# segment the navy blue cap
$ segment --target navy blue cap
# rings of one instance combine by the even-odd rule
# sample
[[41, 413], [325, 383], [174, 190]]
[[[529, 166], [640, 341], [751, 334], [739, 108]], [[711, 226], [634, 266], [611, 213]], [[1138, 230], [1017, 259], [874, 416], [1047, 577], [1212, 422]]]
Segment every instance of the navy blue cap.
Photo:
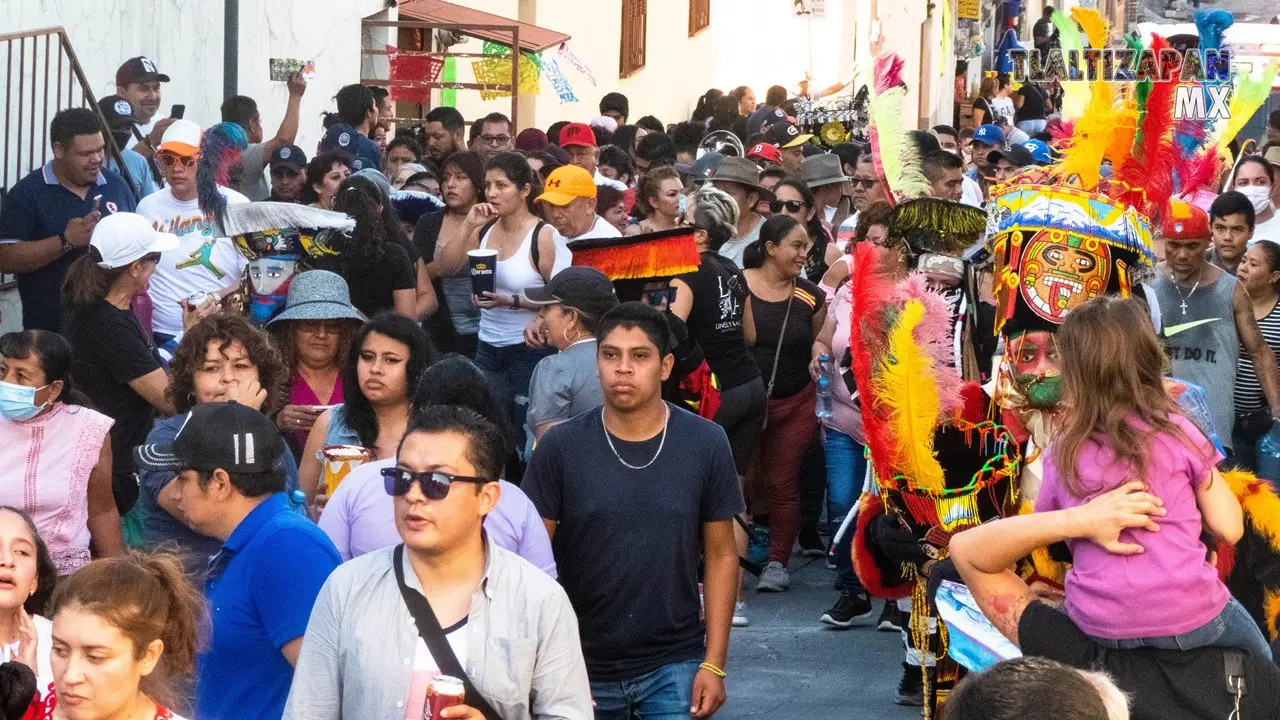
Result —
[[296, 171], [303, 169], [307, 165], [308, 159], [304, 151], [296, 145], [286, 145], [278, 148], [273, 152], [269, 161], [269, 167], [273, 169], [280, 166], [289, 167]]
[[357, 152], [359, 133], [352, 127], [344, 123], [335, 123], [326, 132], [319, 144], [318, 148], [319, 152], [326, 152], [332, 150], [342, 150], [354, 156]]

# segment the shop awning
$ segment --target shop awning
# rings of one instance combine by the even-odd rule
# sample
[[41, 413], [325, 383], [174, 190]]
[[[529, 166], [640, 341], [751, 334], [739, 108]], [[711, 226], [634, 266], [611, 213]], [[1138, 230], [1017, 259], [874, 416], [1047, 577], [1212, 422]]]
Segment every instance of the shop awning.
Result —
[[570, 35], [441, 0], [401, 0], [399, 7], [399, 19], [466, 26], [458, 31], [466, 35], [506, 45], [511, 42], [510, 32], [486, 30], [476, 26], [495, 25], [518, 25], [520, 49], [524, 52], [539, 52], [548, 48], [553, 48], [570, 39]]

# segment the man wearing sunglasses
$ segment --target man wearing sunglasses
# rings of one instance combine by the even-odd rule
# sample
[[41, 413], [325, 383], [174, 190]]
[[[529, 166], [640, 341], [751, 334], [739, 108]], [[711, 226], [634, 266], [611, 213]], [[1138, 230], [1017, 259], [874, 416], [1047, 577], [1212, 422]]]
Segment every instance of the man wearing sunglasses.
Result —
[[[163, 346], [181, 334], [183, 313], [192, 309], [187, 299], [197, 294], [210, 296], [201, 303], [205, 311], [212, 310], [215, 299], [237, 288], [247, 262], [228, 239], [215, 237], [212, 218], [207, 218], [198, 206], [196, 179], [202, 133], [200, 127], [190, 120], [180, 119], [174, 121], [165, 131], [155, 156], [167, 186], [139, 202], [137, 213], [151, 221], [157, 230], [177, 235], [182, 243], [177, 249], [164, 254], [153, 275], [148, 290], [153, 306], [151, 331], [158, 346]], [[244, 195], [225, 187], [218, 187], [229, 203], [250, 202]]]
[[204, 592], [213, 622], [210, 640], [198, 659], [196, 713], [200, 718], [281, 717], [309, 618], [326, 579], [342, 561], [332, 543], [320, 529], [290, 507], [279, 462], [285, 444], [274, 422], [248, 406], [228, 402], [199, 404], [188, 413], [172, 444], [139, 446], [134, 452], [140, 468], [174, 471], [174, 499], [184, 521], [196, 532], [222, 541], [221, 550], [210, 559]]
[[394, 523], [404, 544], [363, 555], [339, 567], [322, 589], [303, 642], [295, 681], [284, 716], [287, 720], [361, 720], [368, 718], [423, 718], [429, 684], [441, 674], [466, 682], [466, 708], [450, 708], [438, 717], [467, 720], [487, 718], [591, 718], [591, 698], [573, 607], [557, 582], [525, 560], [496, 545], [483, 529], [484, 518], [497, 506], [507, 443], [501, 430], [469, 408], [428, 405], [413, 416], [397, 450], [395, 466], [382, 469], [385, 491], [394, 497]]

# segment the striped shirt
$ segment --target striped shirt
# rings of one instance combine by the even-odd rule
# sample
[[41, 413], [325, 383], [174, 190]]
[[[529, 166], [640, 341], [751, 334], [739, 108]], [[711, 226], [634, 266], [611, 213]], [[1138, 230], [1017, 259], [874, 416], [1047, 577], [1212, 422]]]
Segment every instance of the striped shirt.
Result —
[[[1248, 353], [1241, 352], [1239, 357], [1234, 392], [1234, 402], [1237, 415], [1254, 412], [1262, 409], [1266, 406], [1261, 386], [1256, 375], [1252, 359]], [[1280, 358], [1280, 300], [1266, 316], [1257, 321], [1267, 345]]]

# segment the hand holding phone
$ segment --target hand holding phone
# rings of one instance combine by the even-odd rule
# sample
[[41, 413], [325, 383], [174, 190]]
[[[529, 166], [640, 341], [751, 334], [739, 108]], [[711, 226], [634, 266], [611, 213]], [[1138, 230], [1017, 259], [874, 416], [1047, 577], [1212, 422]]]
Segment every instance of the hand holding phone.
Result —
[[174, 104], [171, 109], [170, 117], [176, 119], [182, 119], [185, 114], [185, 104]]

